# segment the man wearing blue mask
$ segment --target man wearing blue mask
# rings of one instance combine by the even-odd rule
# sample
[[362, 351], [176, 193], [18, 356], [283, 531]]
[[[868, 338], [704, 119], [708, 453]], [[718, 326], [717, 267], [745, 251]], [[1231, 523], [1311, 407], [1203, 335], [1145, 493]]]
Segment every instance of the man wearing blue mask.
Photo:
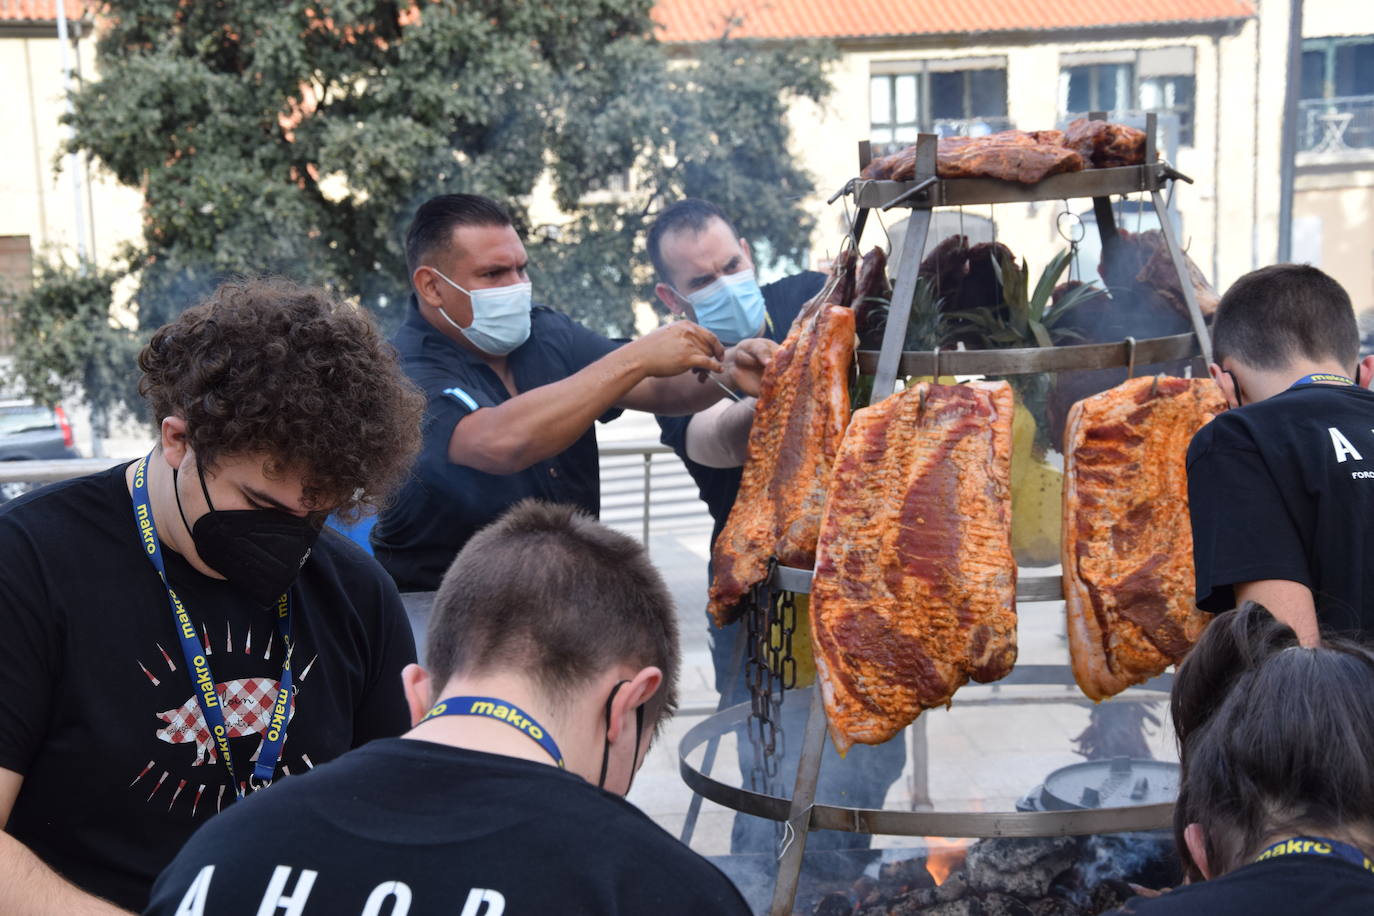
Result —
[[[782, 343], [802, 306], [822, 288], [826, 275], [808, 270], [760, 287], [749, 247], [719, 207], [703, 199], [686, 198], [663, 210], [650, 229], [646, 246], [659, 280], [654, 293], [673, 315], [701, 325], [728, 346], [752, 339]], [[694, 477], [715, 523], [711, 541], [720, 533], [737, 493], [755, 401], [749, 396], [721, 402], [690, 417], [658, 417], [664, 442], [678, 453]]]
[[[664, 209], [650, 229], [646, 246], [658, 276], [656, 295], [673, 314], [694, 321], [716, 334], [722, 342], [736, 344], [751, 339], [777, 344], [785, 338], [803, 305], [821, 290], [826, 275], [808, 270], [760, 287], [757, 280], [749, 246], [720, 209], [709, 201], [687, 198]], [[722, 402], [690, 417], [658, 416], [662, 442], [673, 448], [694, 479], [713, 519], [712, 544], [724, 525], [738, 493], [756, 399], [746, 396]], [[842, 762], [829, 747], [819, 790], [822, 801], [881, 808], [887, 787], [899, 776], [905, 759], [900, 741], [877, 747], [855, 747]], [[729, 706], [749, 698], [737, 660], [740, 622], [722, 631], [711, 626], [711, 648], [717, 688]], [[732, 830], [732, 852], [765, 852], [772, 849], [774, 825], [758, 818], [738, 814]], [[867, 844], [865, 839], [852, 834], [825, 833], [811, 837], [812, 848], [842, 848]], [[785, 724], [797, 737], [786, 745], [798, 750], [805, 708], [784, 709]], [[741, 756], [742, 776], [750, 764]]]
[[[406, 235], [407, 263], [415, 293], [407, 320], [394, 340], [406, 371], [428, 398], [423, 448], [413, 475], [371, 534], [376, 556], [403, 591], [433, 591], [456, 554], [473, 534], [526, 497], [575, 505], [596, 516], [599, 511], [599, 467], [594, 423], [613, 419], [623, 407], [665, 414], [691, 414], [721, 400], [723, 384], [754, 392], [773, 345], [757, 340], [727, 350], [712, 333], [692, 323], [676, 323], [624, 345], [601, 336], [548, 307], [533, 305], [525, 249], [507, 213], [494, 201], [475, 195], [455, 194], [436, 197], [421, 206]], [[712, 372], [721, 384], [705, 383]]]

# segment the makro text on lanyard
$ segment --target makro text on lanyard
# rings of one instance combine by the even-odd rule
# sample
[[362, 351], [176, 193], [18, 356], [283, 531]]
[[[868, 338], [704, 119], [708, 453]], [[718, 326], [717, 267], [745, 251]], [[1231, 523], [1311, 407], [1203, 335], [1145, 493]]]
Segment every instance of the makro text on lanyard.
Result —
[[[147, 487], [147, 469], [151, 454], [139, 460], [134, 473], [132, 493], [133, 510], [144, 551], [159, 575], [165, 587], [184, 658], [193, 682], [195, 696], [218, 753], [225, 765], [237, 797], [242, 798], [246, 792], [236, 777], [228, 741], [229, 734], [220, 699], [204, 647], [199, 640], [188, 612], [174, 591], [168, 579]], [[293, 698], [291, 671], [291, 600], [287, 591], [277, 601], [277, 627], [284, 644], [284, 658], [277, 694], [252, 777], [262, 784], [271, 784], [286, 736]]]
[[467, 696], [457, 696], [441, 700], [419, 721], [423, 722], [439, 716], [474, 716], [494, 719], [511, 726], [536, 742], [549, 754], [560, 768], [565, 768], [565, 762], [558, 745], [540, 724], [514, 704], [491, 697]]
[[1301, 836], [1286, 840], [1282, 840], [1268, 847], [1256, 857], [1256, 862], [1289, 855], [1311, 855], [1341, 858], [1374, 874], [1374, 862], [1355, 846], [1326, 838]]
[[1296, 388], [1312, 384], [1323, 383], [1336, 383], [1354, 386], [1356, 381], [1343, 375], [1332, 373], [1313, 373], [1305, 376], [1292, 383], [1291, 388]]

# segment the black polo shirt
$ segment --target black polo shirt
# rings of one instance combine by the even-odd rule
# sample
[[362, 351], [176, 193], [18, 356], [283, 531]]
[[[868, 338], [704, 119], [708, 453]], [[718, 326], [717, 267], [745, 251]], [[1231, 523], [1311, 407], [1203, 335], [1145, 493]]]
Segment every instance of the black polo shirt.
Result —
[[[686, 432], [692, 416], [656, 416], [661, 432], [660, 440], [677, 454], [698, 486], [699, 494], [713, 519], [712, 545], [723, 527], [735, 501], [742, 477], [742, 467], [726, 468], [712, 468], [693, 461], [686, 454]], [[787, 335], [802, 306], [817, 294], [825, 283], [826, 274], [807, 271], [780, 280], [762, 287], [769, 321], [763, 336], [780, 343]]]
[[[448, 461], [449, 441], [458, 422], [475, 410], [499, 405], [511, 397], [501, 379], [478, 357], [452, 341], [425, 320], [412, 296], [410, 314], [394, 339], [404, 371], [425, 393], [427, 400], [421, 453], [410, 477], [391, 506], [383, 511], [371, 537], [376, 557], [403, 591], [434, 590], [455, 556], [473, 534], [526, 497], [573, 504], [597, 516], [600, 503], [598, 451], [594, 427], [588, 429], [572, 446], [555, 456], [514, 474], [494, 475]], [[519, 392], [525, 392], [567, 378], [616, 349], [620, 344], [595, 333], [548, 307], [532, 308], [530, 338], [506, 357]], [[606, 423], [620, 414], [613, 409], [599, 419]]]

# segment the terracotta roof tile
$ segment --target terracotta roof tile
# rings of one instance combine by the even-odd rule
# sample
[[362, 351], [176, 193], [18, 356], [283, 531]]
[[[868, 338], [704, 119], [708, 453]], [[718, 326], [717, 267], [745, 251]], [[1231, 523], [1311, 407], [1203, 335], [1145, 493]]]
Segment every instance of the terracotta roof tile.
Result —
[[[40, 22], [55, 21], [57, 17], [57, 0], [0, 0], [0, 21]], [[81, 18], [87, 15], [87, 4], [81, 0], [65, 0], [66, 14], [69, 19]]]
[[1217, 21], [1252, 17], [1256, 10], [1248, 0], [960, 0], [846, 0], [842, 4], [820, 0], [658, 0], [654, 12], [661, 40], [668, 42], [692, 42], [719, 39], [731, 18], [738, 20], [729, 33], [738, 38], [845, 38], [1105, 27], [1140, 24]]

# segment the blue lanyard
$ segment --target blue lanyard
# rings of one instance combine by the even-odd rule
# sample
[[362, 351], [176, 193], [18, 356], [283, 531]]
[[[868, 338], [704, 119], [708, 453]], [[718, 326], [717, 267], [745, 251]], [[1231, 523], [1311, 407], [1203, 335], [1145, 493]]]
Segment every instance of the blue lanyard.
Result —
[[448, 698], [438, 703], [422, 718], [421, 722], [440, 716], [474, 716], [494, 719], [515, 728], [539, 744], [553, 759], [560, 768], [565, 768], [565, 762], [558, 745], [542, 726], [514, 704], [491, 697], [467, 696], [458, 696]]
[[1355, 385], [1354, 380], [1343, 375], [1331, 373], [1312, 373], [1299, 379], [1292, 384], [1289, 388], [1296, 388], [1317, 383], [1338, 383], [1348, 385]]
[[1280, 841], [1262, 851], [1255, 861], [1260, 861], [1287, 855], [1311, 855], [1341, 858], [1374, 874], [1374, 862], [1359, 849], [1349, 844], [1325, 838], [1302, 836]]
[[[236, 777], [228, 741], [229, 733], [215, 681], [204, 650], [186, 609], [170, 585], [166, 571], [148, 492], [146, 474], [150, 455], [141, 459], [135, 469], [132, 492], [133, 510], [145, 553], [158, 573], [165, 587], [184, 658], [189, 670], [200, 710], [226, 768], [237, 797], [242, 798], [246, 792]], [[291, 602], [288, 591], [277, 601], [277, 627], [284, 644], [284, 657], [277, 695], [252, 775], [262, 786], [272, 782], [286, 736], [293, 696], [291, 669]]]

